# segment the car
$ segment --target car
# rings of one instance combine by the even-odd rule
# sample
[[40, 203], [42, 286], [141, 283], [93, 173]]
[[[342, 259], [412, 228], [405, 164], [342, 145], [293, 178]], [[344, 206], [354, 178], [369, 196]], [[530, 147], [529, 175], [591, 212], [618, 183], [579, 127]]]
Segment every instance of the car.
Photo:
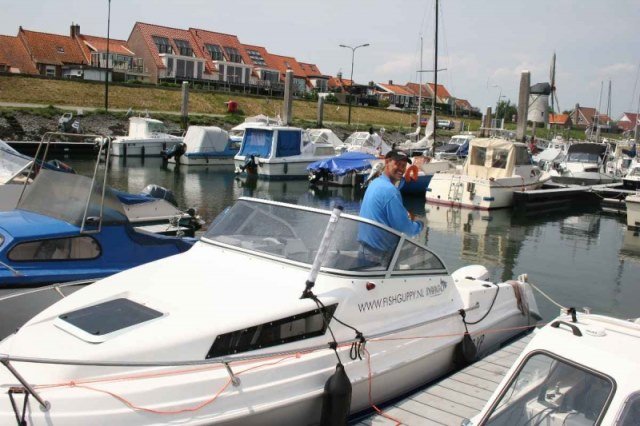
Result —
[[437, 120], [437, 128], [440, 129], [452, 130], [455, 126], [453, 121], [449, 120]]
[[[428, 116], [420, 119], [420, 126], [422, 127], [426, 127], [429, 120]], [[411, 123], [411, 127], [415, 127], [416, 125], [416, 121], [414, 121]]]

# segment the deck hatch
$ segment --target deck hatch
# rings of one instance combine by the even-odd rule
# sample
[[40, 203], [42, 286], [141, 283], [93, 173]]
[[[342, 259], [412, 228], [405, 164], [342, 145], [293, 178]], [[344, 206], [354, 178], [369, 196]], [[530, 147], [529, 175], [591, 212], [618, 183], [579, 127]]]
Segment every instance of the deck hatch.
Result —
[[91, 335], [99, 336], [104, 335], [157, 318], [163, 315], [162, 313], [150, 308], [125, 298], [116, 299], [60, 315], [59, 319], [68, 323]]
[[310, 338], [323, 335], [326, 331], [326, 325], [331, 319], [336, 309], [337, 304], [326, 306], [326, 321], [323, 321], [321, 309], [317, 309], [288, 317], [224, 334], [218, 335], [206, 356], [206, 359], [260, 349]]

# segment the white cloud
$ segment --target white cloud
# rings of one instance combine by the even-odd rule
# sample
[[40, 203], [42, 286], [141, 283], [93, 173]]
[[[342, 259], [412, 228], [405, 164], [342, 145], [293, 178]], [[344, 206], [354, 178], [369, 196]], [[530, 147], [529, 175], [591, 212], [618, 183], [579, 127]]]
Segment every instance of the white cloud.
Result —
[[374, 68], [374, 72], [377, 78], [385, 79], [385, 76], [402, 75], [413, 72], [416, 66], [415, 63], [415, 55], [411, 54], [394, 54], [387, 60]]

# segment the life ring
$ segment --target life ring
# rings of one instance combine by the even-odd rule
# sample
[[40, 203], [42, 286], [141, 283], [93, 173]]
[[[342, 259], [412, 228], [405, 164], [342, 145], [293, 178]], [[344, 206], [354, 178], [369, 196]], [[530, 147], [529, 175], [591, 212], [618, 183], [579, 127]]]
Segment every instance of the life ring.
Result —
[[412, 182], [417, 181], [418, 177], [419, 170], [417, 166], [415, 165], [410, 165], [406, 170], [404, 175], [405, 181], [410, 182]]

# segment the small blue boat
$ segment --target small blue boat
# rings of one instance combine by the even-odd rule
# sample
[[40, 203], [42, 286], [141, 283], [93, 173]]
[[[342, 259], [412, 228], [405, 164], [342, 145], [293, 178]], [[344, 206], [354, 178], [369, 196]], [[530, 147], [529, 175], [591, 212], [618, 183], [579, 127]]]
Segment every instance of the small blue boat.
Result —
[[94, 178], [42, 169], [28, 191], [20, 201], [17, 209], [0, 213], [0, 287], [7, 288], [42, 285], [69, 281], [98, 279], [138, 265], [186, 251], [193, 245], [196, 239], [171, 237], [136, 231], [131, 224], [115, 191], [95, 183]]
[[359, 152], [347, 152], [340, 155], [311, 163], [307, 168], [310, 175], [309, 178], [312, 183], [326, 183], [330, 185], [343, 186], [355, 186], [358, 184], [363, 183], [366, 176], [365, 172], [372, 168], [372, 162], [378, 158], [371, 154]]

